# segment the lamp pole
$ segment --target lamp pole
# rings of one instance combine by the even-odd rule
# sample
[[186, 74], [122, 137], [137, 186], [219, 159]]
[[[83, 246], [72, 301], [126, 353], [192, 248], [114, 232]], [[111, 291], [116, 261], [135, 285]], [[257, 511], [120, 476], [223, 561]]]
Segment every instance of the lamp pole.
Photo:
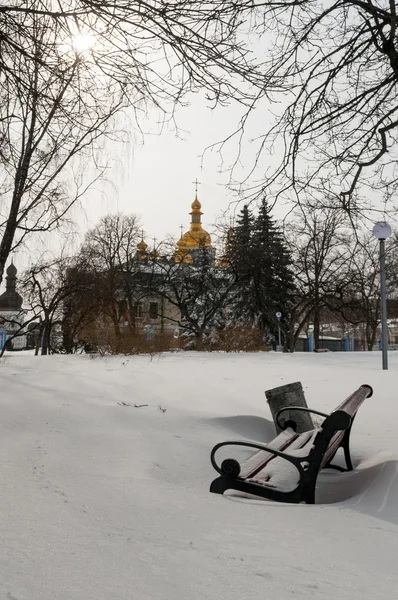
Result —
[[380, 282], [381, 304], [381, 314], [382, 336], [382, 366], [383, 370], [388, 370], [388, 340], [387, 317], [387, 304], [386, 281], [385, 250], [385, 241], [391, 234], [391, 226], [386, 222], [377, 222], [373, 228], [373, 233], [376, 238], [379, 239], [379, 248], [380, 252], [379, 256], [380, 264]]
[[277, 311], [275, 315], [278, 320], [278, 350], [281, 351], [281, 333], [280, 320], [282, 316], [282, 313]]

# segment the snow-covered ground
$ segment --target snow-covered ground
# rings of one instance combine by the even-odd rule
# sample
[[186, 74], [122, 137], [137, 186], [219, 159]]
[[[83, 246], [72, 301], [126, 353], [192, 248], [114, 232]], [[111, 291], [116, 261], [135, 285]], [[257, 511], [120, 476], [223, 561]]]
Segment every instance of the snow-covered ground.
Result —
[[[380, 353], [268, 354], [210, 354], [178, 353], [156, 357], [117, 357], [92, 360], [84, 356], [34, 357], [28, 354], [9, 354], [0, 364], [0, 600], [299, 600], [394, 599], [398, 585], [398, 353], [390, 356], [390, 371], [382, 372]], [[316, 506], [290, 505], [208, 493], [209, 484], [216, 475], [208, 459], [213, 444], [228, 438], [270, 439], [274, 434], [263, 390], [296, 380], [302, 381], [308, 404], [321, 410], [331, 410], [363, 382], [372, 385], [375, 393], [360, 409], [352, 434], [352, 452], [358, 470], [350, 474], [326, 473], [321, 474]], [[123, 406], [122, 402], [148, 407]]]

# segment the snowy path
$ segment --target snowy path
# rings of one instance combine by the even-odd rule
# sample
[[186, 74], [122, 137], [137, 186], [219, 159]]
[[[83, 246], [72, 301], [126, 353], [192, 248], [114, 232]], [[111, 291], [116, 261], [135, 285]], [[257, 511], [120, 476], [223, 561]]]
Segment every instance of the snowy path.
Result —
[[[145, 357], [90, 360], [84, 357], [33, 357], [29, 355], [12, 355], [0, 364], [0, 514], [0, 600], [227, 600], [348, 599], [393, 599], [398, 583], [396, 560], [398, 549], [398, 388], [398, 356], [392, 355], [388, 374], [380, 370], [380, 354], [274, 355], [229, 355], [188, 353], [149, 359]], [[322, 474], [316, 506], [292, 506], [209, 494], [208, 487], [215, 474], [208, 461], [211, 445], [228, 437], [270, 437], [273, 433], [263, 389], [301, 379], [310, 405], [329, 410], [363, 382], [373, 385], [375, 393], [360, 410], [353, 437], [353, 453], [360, 468], [351, 474]], [[150, 405], [142, 408], [118, 406], [119, 401]]]

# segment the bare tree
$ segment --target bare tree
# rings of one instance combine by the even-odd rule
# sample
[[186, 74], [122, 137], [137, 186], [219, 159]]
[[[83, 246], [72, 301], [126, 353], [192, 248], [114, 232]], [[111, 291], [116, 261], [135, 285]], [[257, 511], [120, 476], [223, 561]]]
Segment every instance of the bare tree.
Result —
[[[265, 188], [277, 198], [302, 201], [301, 193], [310, 189], [321, 191], [328, 189], [335, 195], [329, 197], [330, 205], [346, 211], [353, 215], [368, 205], [358, 196], [367, 184], [379, 190], [379, 198], [384, 193], [390, 199], [398, 184], [397, 159], [398, 111], [397, 91], [398, 77], [398, 47], [397, 6], [395, 1], [383, 2], [376, 0], [334, 0], [326, 3], [319, 0], [302, 0], [284, 1], [266, 0], [258, 5], [257, 11], [262, 17], [255, 27], [265, 45], [265, 87], [271, 89], [278, 81], [283, 88], [283, 94], [274, 94], [268, 99], [280, 105], [272, 108], [278, 112], [269, 129], [260, 134], [256, 167], [268, 162], [261, 186], [252, 188], [253, 195], [260, 195]], [[274, 169], [267, 159], [269, 152], [281, 157]], [[243, 135], [249, 113], [237, 133]]]
[[66, 287], [71, 291], [64, 299], [63, 303], [61, 328], [62, 330], [62, 348], [68, 355], [80, 349], [83, 349], [90, 342], [84, 338], [87, 333], [98, 321], [102, 317], [101, 312], [101, 303], [99, 302], [101, 282], [97, 278], [96, 274], [83, 259], [83, 262], [79, 254], [74, 259], [72, 265], [67, 268], [66, 275]]
[[200, 349], [211, 330], [225, 327], [228, 316], [228, 308], [233, 296], [237, 291], [236, 278], [230, 270], [214, 265], [214, 258], [207, 248], [198, 247], [196, 251], [195, 263], [185, 262], [183, 253], [179, 256], [172, 253], [162, 255], [159, 251], [151, 262], [151, 269], [148, 274], [148, 286], [151, 291], [167, 301], [168, 305], [175, 308], [174, 314], [168, 314], [168, 319], [173, 322], [187, 334], [192, 337], [196, 348]]
[[[57, 45], [61, 43], [78, 51], [89, 47], [96, 69], [106, 78], [131, 86], [125, 93], [131, 92], [137, 102], [137, 94], [144, 100], [151, 99], [155, 105], [172, 102], [180, 102], [184, 93], [198, 87], [207, 89], [216, 103], [233, 97], [244, 101], [254, 97], [240, 85], [242, 80], [261, 88], [264, 82], [259, 70], [255, 68], [250, 47], [239, 33], [241, 25], [255, 6], [250, 2], [237, 3], [232, 0], [214, 0], [209, 3], [180, 0], [166, 3], [161, 0], [135, 2], [108, 0], [68, 0], [61, 3], [50, 0], [13, 0], [0, 6], [2, 52], [0, 62], [0, 70], [13, 77], [13, 69], [7, 61], [8, 56], [23, 56], [36, 62], [43, 67], [52, 67], [51, 60], [57, 52]], [[36, 55], [30, 51], [37, 39], [34, 27], [39, 17], [49, 31], [47, 37], [41, 40], [40, 47], [47, 49], [51, 43], [53, 55]]]
[[[32, 265], [24, 274], [20, 282], [20, 287], [29, 312], [32, 317], [30, 321], [40, 319], [40, 337], [42, 341], [41, 355], [46, 355], [61, 345], [61, 329], [64, 319], [65, 305], [70, 297], [78, 292], [83, 295], [82, 287], [86, 287], [85, 279], [77, 279], [70, 276], [69, 271], [74, 265], [74, 261], [70, 257], [63, 256], [46, 261], [41, 260]], [[53, 340], [57, 333], [58, 339], [54, 345]]]
[[15, 53], [8, 56], [8, 64], [12, 61], [13, 76], [1, 74], [0, 103], [0, 129], [1, 149], [0, 164], [2, 201], [0, 212], [0, 282], [9, 253], [25, 242], [30, 233], [48, 231], [57, 227], [71, 206], [79, 197], [83, 190], [72, 184], [70, 170], [77, 155], [82, 160], [85, 153], [87, 158], [95, 149], [95, 143], [106, 132], [110, 120], [123, 105], [121, 90], [104, 82], [98, 84], [94, 94], [85, 62], [79, 55], [54, 54], [52, 47], [54, 42], [47, 32], [48, 23], [45, 19], [34, 16], [32, 30], [34, 34], [28, 57], [21, 53]]
[[[366, 348], [370, 351], [374, 348], [381, 319], [380, 274], [379, 254], [376, 240], [371, 236], [363, 234], [354, 247], [352, 241], [346, 240], [350, 253], [350, 257], [346, 271], [346, 281], [329, 305], [342, 316], [345, 322], [363, 329]], [[398, 287], [397, 274], [398, 263], [397, 246], [397, 240], [393, 238], [386, 243], [386, 266], [388, 286], [387, 293], [390, 299], [396, 295]]]
[[186, 93], [202, 88], [207, 91], [209, 103], [213, 106], [231, 99], [250, 103], [263, 87], [263, 77], [251, 62], [248, 49], [238, 32], [244, 15], [250, 8], [230, 0], [215, 0], [209, 4], [193, 1], [116, 2], [112, 0], [70, 0], [61, 3], [50, 0], [16, 0], [0, 5], [0, 165], [2, 203], [0, 215], [0, 284], [7, 256], [33, 232], [50, 230], [58, 225], [70, 207], [84, 191], [80, 186], [71, 187], [71, 172], [80, 171], [83, 155], [101, 173], [97, 152], [99, 139], [108, 134], [118, 139], [121, 134], [115, 128], [114, 116], [125, 107], [132, 106], [136, 117], [148, 108], [156, 108], [173, 118], [176, 106], [184, 101]]
[[104, 217], [95, 228], [88, 232], [78, 260], [80, 268], [90, 273], [94, 284], [92, 295], [96, 297], [99, 311], [112, 322], [116, 336], [121, 336], [121, 322], [127, 319], [130, 329], [135, 330], [135, 306], [146, 292], [141, 283], [141, 276], [136, 262], [137, 246], [140, 239], [140, 232], [138, 220], [134, 215], [123, 215], [119, 213]]
[[296, 301], [291, 317], [295, 324], [291, 326], [292, 338], [289, 345], [293, 348], [297, 338], [310, 318], [312, 318], [314, 329], [314, 343], [316, 351], [320, 346], [320, 330], [322, 309], [329, 306], [338, 294], [338, 290], [347, 283], [347, 266], [355, 249], [350, 245], [345, 244], [346, 234], [344, 227], [344, 216], [341, 211], [313, 207], [299, 212], [299, 218], [293, 221], [287, 229], [294, 258], [294, 266], [297, 289]]

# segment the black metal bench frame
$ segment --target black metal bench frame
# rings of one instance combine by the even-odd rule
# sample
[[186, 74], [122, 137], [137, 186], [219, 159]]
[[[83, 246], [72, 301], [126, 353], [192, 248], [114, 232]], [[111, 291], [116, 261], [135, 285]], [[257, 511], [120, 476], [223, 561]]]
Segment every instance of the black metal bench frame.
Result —
[[[315, 410], [299, 407], [285, 407], [278, 412], [276, 419], [280, 425], [279, 416], [286, 410], [300, 410], [323, 416], [325, 419], [318, 431], [310, 452], [304, 457], [291, 455], [287, 452], [271, 448], [265, 444], [252, 441], [227, 441], [217, 444], [211, 452], [211, 462], [214, 468], [220, 475], [212, 483], [209, 491], [213, 493], [222, 494], [227, 490], [231, 489], [280, 502], [314, 504], [317, 478], [321, 468], [332, 468], [342, 471], [349, 471], [353, 470], [349, 444], [352, 425], [358, 409], [365, 399], [372, 396], [373, 391], [370, 385], [362, 385], [329, 415]], [[291, 491], [284, 491], [240, 477], [241, 465], [236, 459], [230, 458], [225, 459], [220, 466], [216, 463], [215, 456], [218, 450], [226, 446], [242, 446], [265, 451], [271, 454], [271, 458], [278, 457], [282, 458], [294, 465], [299, 472], [299, 481], [296, 488]], [[346, 468], [331, 464], [339, 448], [343, 449], [346, 464]], [[289, 420], [284, 423], [285, 428], [290, 427], [294, 428], [295, 423]], [[264, 464], [270, 461], [268, 454]]]

